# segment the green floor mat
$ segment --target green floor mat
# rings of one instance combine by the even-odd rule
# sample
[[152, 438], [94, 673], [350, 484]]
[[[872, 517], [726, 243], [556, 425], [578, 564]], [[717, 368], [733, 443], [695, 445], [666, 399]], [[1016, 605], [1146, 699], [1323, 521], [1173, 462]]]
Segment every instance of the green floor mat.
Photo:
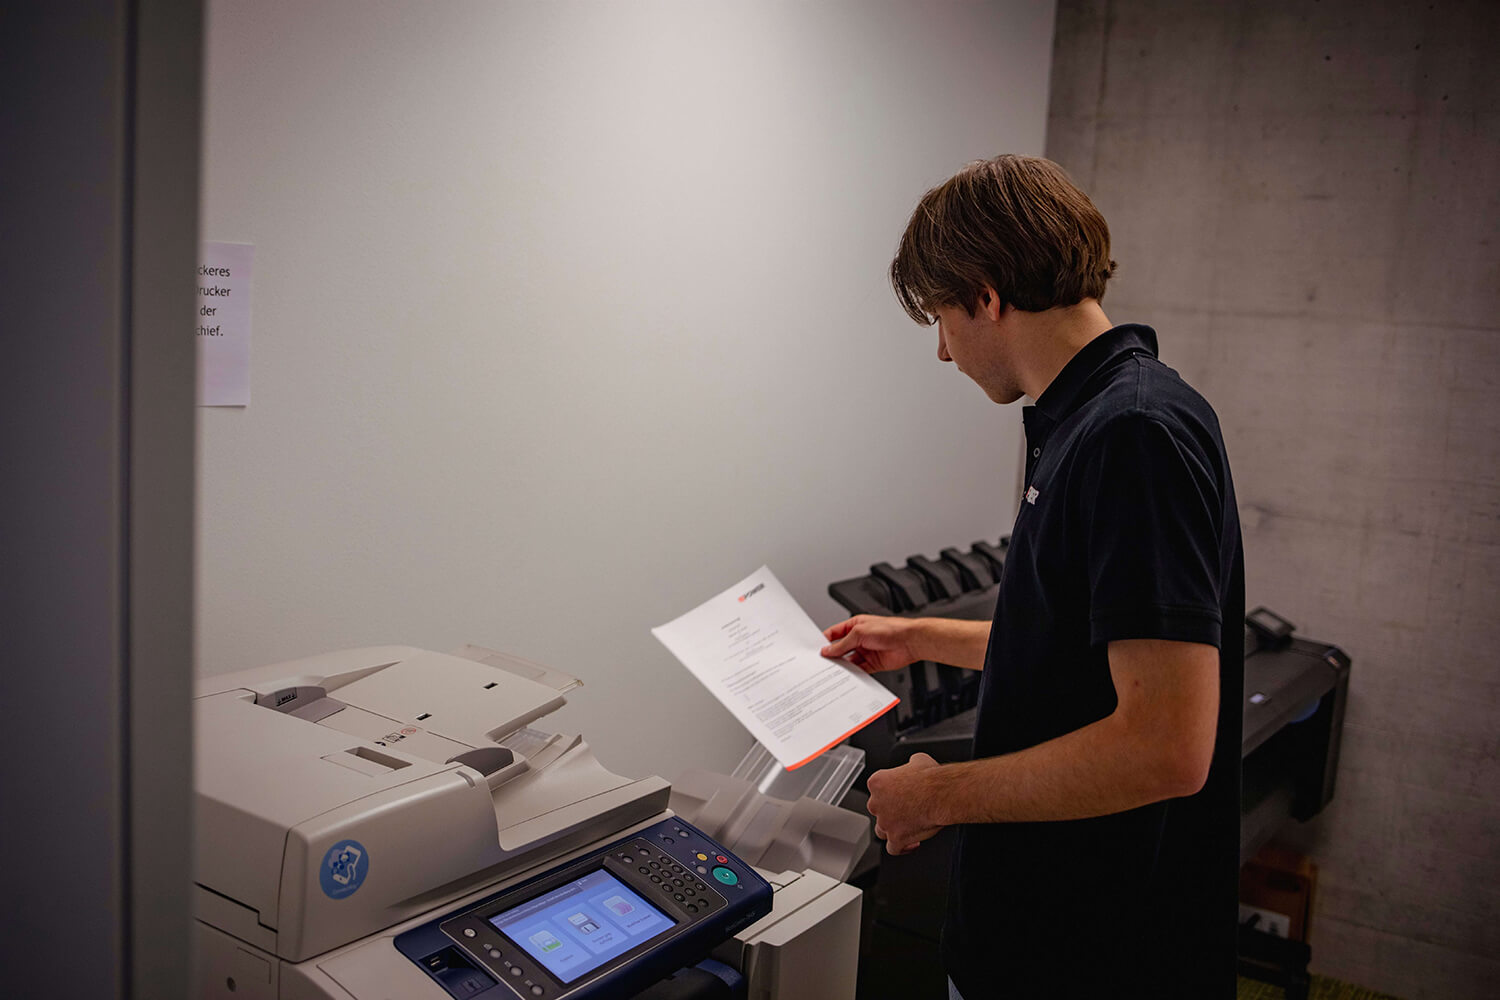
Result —
[[[1309, 1000], [1400, 1000], [1390, 995], [1315, 975], [1312, 979]], [[1284, 1000], [1285, 992], [1282, 988], [1251, 979], [1239, 977], [1237, 994], [1238, 1000]]]

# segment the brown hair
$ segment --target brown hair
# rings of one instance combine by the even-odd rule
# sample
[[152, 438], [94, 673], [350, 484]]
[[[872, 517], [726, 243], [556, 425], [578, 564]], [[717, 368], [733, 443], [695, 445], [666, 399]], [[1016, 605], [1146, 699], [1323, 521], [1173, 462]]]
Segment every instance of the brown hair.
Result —
[[1109, 232], [1105, 220], [1087, 196], [1075, 186], [1061, 167], [1046, 159], [1008, 154], [972, 163], [924, 195], [912, 215], [890, 267], [890, 279], [903, 309], [919, 323], [931, 324], [936, 306], [961, 305], [973, 316], [982, 286], [993, 287], [1003, 303], [1031, 312], [1075, 304], [1085, 298], [1102, 299], [1107, 281], [1117, 266], [1109, 257]]

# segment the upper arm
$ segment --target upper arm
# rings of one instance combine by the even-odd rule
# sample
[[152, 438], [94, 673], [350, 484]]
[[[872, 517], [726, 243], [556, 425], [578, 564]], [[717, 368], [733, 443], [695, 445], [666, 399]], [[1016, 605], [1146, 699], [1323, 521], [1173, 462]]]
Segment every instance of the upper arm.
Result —
[[1168, 795], [1191, 795], [1203, 786], [1212, 760], [1220, 699], [1219, 649], [1203, 643], [1156, 639], [1126, 639], [1108, 643], [1108, 663], [1118, 699], [1116, 714], [1135, 747], [1161, 776]]
[[1205, 457], [1180, 433], [1147, 414], [1134, 413], [1113, 421], [1094, 443], [1095, 453], [1084, 467], [1077, 486], [1089, 569], [1090, 639], [1095, 645], [1121, 639], [1152, 638], [1220, 645], [1222, 628], [1237, 624], [1221, 622], [1223, 499]]

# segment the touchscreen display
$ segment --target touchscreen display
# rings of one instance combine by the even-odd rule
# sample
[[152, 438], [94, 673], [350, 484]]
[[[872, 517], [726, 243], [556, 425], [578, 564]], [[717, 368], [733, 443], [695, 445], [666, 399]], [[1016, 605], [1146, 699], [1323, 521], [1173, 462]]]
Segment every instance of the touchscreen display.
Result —
[[520, 905], [490, 917], [489, 922], [550, 971], [564, 985], [673, 927], [675, 922], [639, 896], [610, 873], [601, 869]]

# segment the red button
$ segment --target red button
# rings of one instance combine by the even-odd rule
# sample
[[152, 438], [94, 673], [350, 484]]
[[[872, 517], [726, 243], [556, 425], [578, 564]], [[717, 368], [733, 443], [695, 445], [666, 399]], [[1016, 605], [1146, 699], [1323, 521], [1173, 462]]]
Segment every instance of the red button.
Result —
[[728, 858], [722, 855], [717, 855], [716, 858], [717, 861], [722, 864], [727, 863]]

